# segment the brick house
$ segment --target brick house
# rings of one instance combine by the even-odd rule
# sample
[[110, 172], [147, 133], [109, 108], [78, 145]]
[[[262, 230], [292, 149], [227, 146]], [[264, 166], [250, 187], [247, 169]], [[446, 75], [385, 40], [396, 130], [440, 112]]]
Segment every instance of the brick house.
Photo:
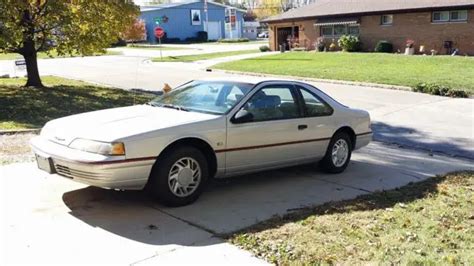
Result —
[[474, 55], [474, 0], [336, 0], [319, 0], [315, 4], [292, 10], [262, 21], [269, 24], [270, 46], [272, 50], [277, 50], [280, 44], [284, 43], [315, 50], [315, 44], [318, 39], [327, 42], [337, 41], [338, 37], [345, 34], [357, 35], [362, 43], [362, 50], [372, 52], [378, 41], [385, 40], [392, 43], [395, 51], [404, 51], [407, 39], [414, 40], [417, 53], [422, 45], [427, 53], [432, 50], [436, 50], [440, 54], [450, 53], [455, 49], [459, 49], [460, 54]]

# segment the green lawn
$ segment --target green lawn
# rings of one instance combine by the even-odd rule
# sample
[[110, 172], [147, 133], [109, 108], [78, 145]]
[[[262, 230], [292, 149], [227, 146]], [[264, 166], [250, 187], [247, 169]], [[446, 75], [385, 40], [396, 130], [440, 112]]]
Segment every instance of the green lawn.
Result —
[[190, 62], [202, 60], [207, 60], [216, 58], [232, 56], [237, 55], [250, 54], [254, 53], [258, 53], [261, 51], [257, 50], [254, 49], [252, 50], [233, 51], [227, 52], [208, 53], [206, 54], [187, 55], [179, 56], [173, 56], [163, 57], [163, 59], [157, 58], [153, 58], [154, 63], [155, 62]]
[[325, 79], [343, 80], [407, 86], [412, 87], [420, 82], [437, 83], [457, 89], [462, 89], [474, 92], [474, 57], [428, 56], [409, 56], [390, 54], [364, 53], [326, 53], [304, 52], [290, 52], [286, 53], [219, 64], [213, 67], [228, 70], [243, 71], [255, 73], [263, 73], [307, 77]]
[[[71, 57], [71, 55], [68, 55], [58, 56], [56, 52], [52, 51], [50, 55], [47, 54], [43, 52], [39, 52], [38, 55], [38, 59], [61, 58]], [[0, 53], [0, 60], [6, 60], [23, 59], [23, 56], [19, 54], [13, 53]], [[108, 51], [104, 54], [100, 54], [100, 53], [94, 55], [94, 56], [109, 55], [120, 55], [121, 53], [117, 51]], [[80, 55], [74, 54], [72, 57], [77, 57]]]
[[71, 80], [55, 77], [48, 76], [42, 78], [44, 83], [47, 88], [39, 89], [21, 87], [25, 84], [26, 80], [22, 78], [18, 79], [0, 79], [0, 130], [11, 129], [36, 128], [41, 127], [49, 120], [74, 114], [96, 110], [138, 104], [146, 102], [153, 97], [149, 95], [140, 94], [119, 89], [108, 88], [90, 84], [84, 82]]
[[474, 172], [455, 173], [442, 177], [433, 177], [419, 183], [411, 184], [398, 189], [361, 196], [353, 200], [328, 203], [321, 206], [306, 209], [281, 217], [276, 217], [247, 230], [236, 234], [230, 238], [231, 242], [252, 252], [256, 255], [278, 265], [314, 265], [325, 264], [360, 265], [474, 265]]

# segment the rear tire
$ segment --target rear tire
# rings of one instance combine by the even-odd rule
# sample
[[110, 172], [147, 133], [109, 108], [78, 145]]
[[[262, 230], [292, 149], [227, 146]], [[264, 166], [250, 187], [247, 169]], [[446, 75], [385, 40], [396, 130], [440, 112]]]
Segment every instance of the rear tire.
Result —
[[208, 177], [208, 165], [205, 156], [197, 149], [193, 147], [180, 147], [171, 150], [160, 156], [160, 157], [153, 167], [146, 189], [148, 193], [166, 206], [175, 207], [187, 205], [192, 203], [197, 200], [203, 191]]
[[344, 171], [347, 167], [350, 161], [352, 152], [352, 144], [350, 136], [344, 132], [339, 132], [334, 135], [329, 144], [324, 158], [321, 160], [320, 165], [325, 172], [332, 173], [340, 173]]

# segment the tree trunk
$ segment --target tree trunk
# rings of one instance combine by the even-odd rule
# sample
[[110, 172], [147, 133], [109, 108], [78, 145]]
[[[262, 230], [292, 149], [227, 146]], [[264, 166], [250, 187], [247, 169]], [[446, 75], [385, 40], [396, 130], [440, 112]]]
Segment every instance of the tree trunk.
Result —
[[32, 41], [28, 42], [25, 42], [24, 44], [22, 56], [25, 58], [27, 70], [27, 76], [28, 76], [26, 85], [24, 86], [31, 87], [44, 87], [41, 80], [39, 73], [37, 59], [37, 53], [33, 42]]

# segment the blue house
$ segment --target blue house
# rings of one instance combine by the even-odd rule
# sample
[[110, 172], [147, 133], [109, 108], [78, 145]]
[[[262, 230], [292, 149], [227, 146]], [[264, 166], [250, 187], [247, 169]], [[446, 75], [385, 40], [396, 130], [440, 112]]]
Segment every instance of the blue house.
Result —
[[153, 44], [157, 42], [154, 32], [155, 28], [159, 26], [165, 30], [166, 38], [184, 41], [188, 38], [196, 38], [199, 31], [206, 31], [208, 34], [208, 40], [215, 40], [227, 38], [241, 38], [243, 31], [243, 17], [245, 10], [239, 9], [213, 2], [207, 0], [207, 9], [204, 0], [196, 0], [194, 1], [165, 4], [150, 6], [142, 6], [140, 18], [145, 21], [147, 34], [147, 41]]

